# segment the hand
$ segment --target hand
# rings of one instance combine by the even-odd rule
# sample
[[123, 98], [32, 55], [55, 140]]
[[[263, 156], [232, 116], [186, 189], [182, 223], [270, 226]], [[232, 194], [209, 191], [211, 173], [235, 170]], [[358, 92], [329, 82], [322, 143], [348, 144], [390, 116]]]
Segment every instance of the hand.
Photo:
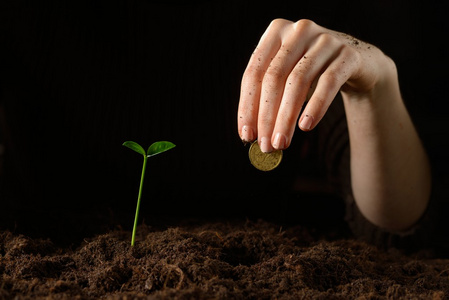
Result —
[[[346, 34], [326, 29], [308, 20], [301, 20], [295, 23], [277, 18], [270, 24], [251, 57], [242, 79], [238, 118], [238, 128], [241, 139], [247, 142], [257, 139], [263, 152], [269, 152], [275, 149], [284, 149], [289, 146], [298, 120], [298, 125], [302, 131], [312, 130], [321, 120], [338, 92], [342, 94], [348, 127], [350, 155], [350, 167], [352, 194], [361, 213], [375, 225], [389, 230], [400, 231], [407, 229], [420, 219], [427, 207], [431, 189], [430, 166], [424, 149], [401, 97], [396, 67], [393, 61], [372, 45], [360, 41]], [[311, 95], [303, 111], [299, 116], [310, 90]]]
[[[299, 128], [304, 131], [312, 130], [322, 118], [339, 90], [349, 94], [360, 94], [369, 93], [377, 83], [385, 66], [386, 56], [377, 48], [345, 34], [330, 30], [320, 26], [309, 20], [301, 20], [295, 23], [287, 20], [277, 19], [270, 24], [252, 55], [242, 78], [241, 93], [238, 114], [238, 128], [241, 139], [247, 143], [257, 138], [263, 152], [269, 152], [274, 149], [285, 149], [290, 145], [296, 123], [309, 91], [313, 92], [298, 121]], [[315, 91], [310, 89], [316, 85]]]

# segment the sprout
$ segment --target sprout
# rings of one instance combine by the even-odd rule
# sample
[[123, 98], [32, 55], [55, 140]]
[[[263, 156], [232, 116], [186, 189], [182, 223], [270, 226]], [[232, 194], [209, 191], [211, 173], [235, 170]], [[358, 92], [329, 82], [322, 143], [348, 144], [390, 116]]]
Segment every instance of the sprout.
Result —
[[127, 141], [122, 144], [129, 148], [142, 155], [144, 159], [143, 164], [140, 184], [138, 196], [137, 205], [134, 223], [132, 235], [131, 246], [134, 246], [135, 242], [136, 229], [137, 225], [140, 206], [141, 197], [143, 184], [147, 161], [149, 157], [153, 156], [171, 149], [175, 147], [175, 144], [167, 141], [161, 141], [153, 143], [148, 149], [147, 152], [137, 143], [132, 141]]

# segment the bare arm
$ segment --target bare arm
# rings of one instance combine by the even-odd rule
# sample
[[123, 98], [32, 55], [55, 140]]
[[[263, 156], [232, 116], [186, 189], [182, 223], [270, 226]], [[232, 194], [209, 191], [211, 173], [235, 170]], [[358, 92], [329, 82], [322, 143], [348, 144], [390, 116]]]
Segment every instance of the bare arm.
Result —
[[[338, 92], [342, 93], [347, 118], [350, 139], [352, 188], [355, 200], [362, 214], [375, 225], [390, 230], [405, 230], [414, 224], [425, 211], [430, 195], [430, 167], [424, 150], [400, 95], [396, 68], [393, 61], [372, 45], [360, 41], [350, 36], [324, 28], [308, 20], [294, 22], [280, 19], [272, 22], [262, 37], [250, 60], [243, 76], [238, 116], [238, 127], [241, 138], [247, 141], [258, 139], [263, 151], [269, 152], [275, 149], [284, 149], [289, 146], [299, 117], [298, 126], [304, 131], [312, 130], [320, 121]], [[315, 82], [316, 87], [309, 101], [304, 103], [309, 90]], [[302, 105], [306, 105], [300, 117]]]

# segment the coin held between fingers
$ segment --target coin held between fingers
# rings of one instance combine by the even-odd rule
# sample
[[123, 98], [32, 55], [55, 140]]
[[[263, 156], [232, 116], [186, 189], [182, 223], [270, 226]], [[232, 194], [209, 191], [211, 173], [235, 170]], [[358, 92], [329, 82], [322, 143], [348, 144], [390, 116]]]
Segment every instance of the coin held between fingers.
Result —
[[276, 168], [280, 163], [282, 159], [283, 154], [282, 150], [275, 150], [269, 153], [262, 152], [258, 143], [256, 139], [251, 145], [249, 151], [249, 158], [252, 165], [256, 168], [262, 171], [270, 171]]

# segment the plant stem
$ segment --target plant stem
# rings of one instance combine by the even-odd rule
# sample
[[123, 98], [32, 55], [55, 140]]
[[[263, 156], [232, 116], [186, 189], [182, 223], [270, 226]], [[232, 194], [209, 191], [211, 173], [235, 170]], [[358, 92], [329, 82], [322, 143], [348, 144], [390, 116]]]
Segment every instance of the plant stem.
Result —
[[146, 167], [147, 162], [148, 158], [145, 154], [144, 156], [144, 160], [142, 170], [141, 179], [140, 184], [138, 197], [137, 204], [136, 212], [135, 217], [133, 230], [132, 235], [131, 246], [134, 246], [135, 242], [136, 228], [137, 228], [138, 218], [139, 215], [141, 198], [143, 185]]

